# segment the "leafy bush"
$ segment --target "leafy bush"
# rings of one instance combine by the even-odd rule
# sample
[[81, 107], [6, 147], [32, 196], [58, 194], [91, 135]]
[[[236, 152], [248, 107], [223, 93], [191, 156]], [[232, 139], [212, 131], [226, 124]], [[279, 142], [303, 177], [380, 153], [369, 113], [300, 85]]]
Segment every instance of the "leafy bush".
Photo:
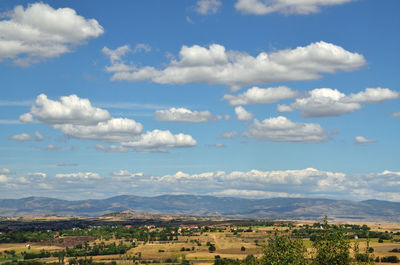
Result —
[[393, 263], [397, 263], [399, 262], [399, 258], [396, 256], [385, 256], [387, 257], [382, 257], [381, 260], [381, 262]]
[[212, 252], [213, 252], [217, 249], [216, 248], [214, 245], [210, 245], [209, 247], [209, 251]]
[[314, 259], [313, 264], [318, 265], [335, 264], [346, 265], [350, 264], [351, 260], [350, 255], [350, 242], [345, 237], [345, 235], [341, 226], [332, 227], [328, 226], [327, 217], [325, 217], [322, 226], [323, 228], [316, 238], [313, 245], [316, 251], [316, 255]]
[[274, 234], [268, 241], [268, 243], [263, 252], [264, 255], [261, 259], [261, 264], [266, 265], [285, 264], [298, 265], [302, 265], [306, 264], [306, 249], [301, 239], [297, 239], [286, 235], [280, 235], [276, 229]]
[[363, 262], [370, 262], [374, 260], [374, 259], [367, 254], [363, 253], [359, 253], [355, 255], [355, 257], [356, 261]]

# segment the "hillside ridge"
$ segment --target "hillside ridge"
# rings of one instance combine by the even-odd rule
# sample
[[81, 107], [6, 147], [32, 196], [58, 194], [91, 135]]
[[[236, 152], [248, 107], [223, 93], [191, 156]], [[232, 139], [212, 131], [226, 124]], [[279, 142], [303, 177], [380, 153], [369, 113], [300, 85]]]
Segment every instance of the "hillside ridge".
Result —
[[240, 218], [281, 218], [314, 219], [326, 215], [342, 218], [381, 219], [392, 221], [400, 220], [400, 203], [396, 202], [377, 200], [353, 201], [307, 198], [285, 198], [251, 199], [232, 197], [220, 197], [196, 195], [163, 195], [151, 197], [144, 197], [133, 195], [120, 195], [104, 199], [68, 200], [44, 197], [29, 197], [17, 199], [0, 199], [0, 216], [6, 217], [30, 215], [50, 215], [99, 216], [111, 213], [129, 211], [144, 213], [152, 215], [197, 216]]

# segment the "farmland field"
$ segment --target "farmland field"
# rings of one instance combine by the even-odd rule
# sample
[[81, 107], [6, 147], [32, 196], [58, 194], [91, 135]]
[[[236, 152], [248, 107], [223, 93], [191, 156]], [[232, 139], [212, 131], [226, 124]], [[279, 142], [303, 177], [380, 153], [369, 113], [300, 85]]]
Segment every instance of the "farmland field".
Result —
[[[146, 264], [150, 263], [165, 264], [181, 264], [185, 262], [196, 264], [214, 264], [216, 259], [243, 260], [250, 256], [260, 259], [265, 255], [263, 251], [269, 240], [275, 233], [301, 239], [307, 251], [307, 258], [312, 259], [314, 252], [313, 237], [322, 231], [321, 223], [314, 221], [276, 221], [272, 222], [252, 221], [223, 221], [209, 225], [183, 224], [175, 226], [165, 225], [114, 225], [75, 227], [71, 229], [51, 230], [4, 230], [0, 236], [0, 264], [18, 264], [17, 261], [38, 261], [42, 263], [65, 264], [75, 263], [80, 264], [88, 260], [93, 264], [102, 262], [111, 264]], [[357, 244], [359, 253], [367, 253], [367, 240], [369, 245], [368, 252], [371, 258], [394, 256], [400, 258], [400, 252], [392, 252], [400, 249], [400, 225], [392, 223], [352, 223], [341, 220], [334, 220], [330, 222], [332, 228], [338, 228], [340, 224], [350, 248], [350, 256], [355, 257], [355, 248]]]

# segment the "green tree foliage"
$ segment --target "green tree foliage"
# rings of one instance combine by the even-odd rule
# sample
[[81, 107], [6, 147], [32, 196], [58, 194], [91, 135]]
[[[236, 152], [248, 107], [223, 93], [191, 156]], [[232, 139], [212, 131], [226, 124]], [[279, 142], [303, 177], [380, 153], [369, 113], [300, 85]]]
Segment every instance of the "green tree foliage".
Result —
[[[74, 259], [69, 259], [70, 264], [75, 265], [117, 265], [115, 261], [109, 262], [93, 262], [92, 258], [86, 259], [80, 259], [72, 258]], [[56, 262], [51, 263], [47, 263], [43, 261], [35, 260], [26, 260], [22, 261], [16, 261], [6, 262], [1, 265], [59, 265], [59, 263], [54, 263]]]
[[260, 264], [258, 259], [252, 255], [249, 255], [244, 259], [243, 264], [246, 265], [256, 265]]
[[291, 236], [279, 234], [278, 231], [275, 231], [274, 235], [270, 238], [267, 245], [264, 250], [263, 255], [261, 259], [261, 264], [266, 265], [300, 265], [307, 264], [306, 257], [306, 253], [307, 251], [301, 239], [291, 237]]
[[364, 253], [360, 253], [359, 248], [359, 243], [357, 242], [354, 243], [354, 253], [355, 261], [352, 263], [359, 265], [368, 265], [375, 264], [374, 260], [374, 256], [369, 253], [371, 253], [369, 245], [369, 238], [367, 241], [367, 245]]
[[214, 265], [242, 265], [242, 261], [241, 261], [237, 259], [225, 258], [221, 258], [218, 256], [215, 257]]
[[15, 231], [17, 232], [13, 232], [0, 234], [0, 243], [16, 243], [33, 242], [37, 242], [53, 238], [55, 234], [55, 232], [48, 232], [28, 231]]
[[210, 252], [214, 252], [216, 249], [216, 247], [215, 246], [211, 244], [208, 249], [209, 249]]
[[351, 260], [350, 253], [350, 244], [349, 240], [345, 238], [345, 235], [341, 226], [336, 226], [330, 227], [327, 220], [327, 217], [325, 216], [320, 233], [317, 235], [313, 244], [316, 252], [313, 262], [314, 265], [345, 265], [350, 264]]
[[385, 256], [387, 257], [382, 257], [381, 260], [381, 262], [393, 263], [397, 263], [399, 262], [399, 258], [396, 256]]

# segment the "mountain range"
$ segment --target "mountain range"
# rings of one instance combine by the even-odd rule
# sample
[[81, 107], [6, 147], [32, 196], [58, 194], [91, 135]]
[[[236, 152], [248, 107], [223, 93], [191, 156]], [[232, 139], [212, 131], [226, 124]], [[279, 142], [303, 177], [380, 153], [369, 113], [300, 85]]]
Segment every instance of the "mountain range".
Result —
[[19, 199], [0, 199], [0, 216], [6, 217], [30, 215], [61, 215], [84, 216], [96, 216], [129, 210], [151, 214], [182, 216], [201, 216], [235, 218], [260, 218], [317, 219], [325, 215], [336, 218], [374, 220], [400, 221], [400, 203], [396, 202], [374, 200], [358, 201], [352, 201], [308, 198], [281, 198], [259, 199], [248, 199], [232, 197], [221, 197], [186, 195], [165, 195], [153, 197], [144, 197], [129, 195], [124, 195], [103, 199], [94, 199], [73, 201], [42, 197], [31, 197]]

